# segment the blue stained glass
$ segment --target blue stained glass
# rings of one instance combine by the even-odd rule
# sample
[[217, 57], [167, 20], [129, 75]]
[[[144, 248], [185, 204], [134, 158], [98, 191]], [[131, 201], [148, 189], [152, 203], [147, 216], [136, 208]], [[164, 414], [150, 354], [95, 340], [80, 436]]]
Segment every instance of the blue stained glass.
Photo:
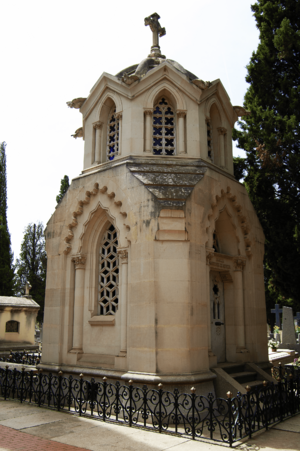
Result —
[[154, 111], [153, 114], [157, 114], [162, 115], [162, 113], [161, 109], [157, 106]]
[[154, 117], [153, 120], [153, 125], [162, 125], [162, 117]]
[[153, 154], [156, 155], [162, 155], [162, 149], [153, 149]]
[[174, 114], [170, 107], [169, 106], [166, 110], [165, 114], [168, 115], [174, 115]]
[[161, 146], [162, 144], [162, 138], [154, 138], [153, 141], [153, 146]]
[[153, 132], [153, 133], [156, 137], [156, 135], [162, 136], [162, 128], [160, 128], [154, 127]]

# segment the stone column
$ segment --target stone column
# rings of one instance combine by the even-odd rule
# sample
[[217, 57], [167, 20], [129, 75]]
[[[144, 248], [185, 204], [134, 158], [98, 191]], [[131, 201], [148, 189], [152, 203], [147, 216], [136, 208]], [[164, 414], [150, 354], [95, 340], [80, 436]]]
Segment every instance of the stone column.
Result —
[[245, 331], [244, 308], [243, 283], [243, 269], [245, 265], [245, 260], [237, 258], [234, 261], [234, 269], [233, 273], [234, 289], [234, 300], [235, 316], [235, 320], [236, 342], [237, 350], [245, 349]]
[[128, 251], [125, 249], [119, 249], [118, 252], [120, 264], [119, 266], [121, 270], [121, 276], [120, 299], [121, 324], [121, 349], [120, 351], [122, 354], [127, 353], [127, 300], [128, 278]]
[[122, 113], [120, 112], [118, 113], [116, 113], [115, 117], [118, 122], [119, 126], [118, 141], [118, 155], [121, 155], [121, 151], [122, 133]]
[[73, 334], [73, 351], [82, 351], [83, 339], [83, 322], [84, 300], [85, 268], [86, 256], [78, 255], [71, 258], [75, 265], [75, 284], [74, 307]]
[[91, 163], [101, 163], [101, 145], [102, 129], [103, 123], [99, 121], [93, 124], [93, 126], [96, 132], [95, 135], [95, 149], [94, 147], [95, 152], [94, 157], [94, 161]]
[[152, 120], [153, 110], [147, 109], [149, 110], [145, 110], [145, 152], [151, 153], [152, 151]]
[[211, 346], [211, 321], [212, 323], [211, 314], [211, 309], [210, 288], [210, 264], [211, 260], [213, 257], [214, 253], [214, 249], [212, 248], [206, 248], [206, 263], [207, 267], [206, 276], [206, 287], [207, 309], [207, 313], [208, 317], [207, 321], [208, 329], [208, 350], [209, 356], [212, 355]]
[[178, 125], [178, 154], [184, 154], [185, 152], [185, 139], [184, 120], [186, 113], [183, 111], [177, 111]]
[[221, 167], [225, 167], [225, 138], [227, 130], [223, 127], [219, 127], [217, 128], [219, 135], [219, 143], [220, 161], [220, 165]]

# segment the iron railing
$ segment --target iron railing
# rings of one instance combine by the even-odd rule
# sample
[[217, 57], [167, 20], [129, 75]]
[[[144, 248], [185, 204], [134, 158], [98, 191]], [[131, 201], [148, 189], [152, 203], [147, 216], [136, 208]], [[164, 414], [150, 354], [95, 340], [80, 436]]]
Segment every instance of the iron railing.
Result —
[[278, 383], [265, 383], [253, 388], [247, 387], [247, 393], [233, 397], [229, 391], [226, 399], [214, 398], [211, 393], [206, 397], [196, 394], [196, 389], [192, 388], [190, 394], [180, 392], [176, 389], [172, 392], [164, 390], [160, 383], [157, 389], [133, 386], [132, 381], [125, 385], [107, 382], [106, 377], [100, 383], [92, 379], [86, 381], [82, 373], [79, 378], [65, 377], [61, 371], [56, 375], [44, 373], [37, 369], [30, 371], [11, 369], [7, 364], [6, 368], [0, 368], [0, 395], [5, 399], [14, 399], [61, 411], [66, 411], [107, 421], [121, 423], [131, 426], [141, 427], [165, 433], [172, 433], [194, 439], [204, 439], [223, 442], [231, 447], [236, 442], [247, 437], [251, 438], [252, 434], [292, 416], [300, 411], [300, 368], [278, 366], [277, 370]]
[[16, 352], [10, 351], [10, 355], [8, 357], [4, 357], [0, 358], [0, 362], [4, 362], [13, 363], [23, 364], [29, 366], [35, 366], [39, 364], [41, 360], [41, 354], [39, 353], [31, 353], [24, 350], [25, 351]]

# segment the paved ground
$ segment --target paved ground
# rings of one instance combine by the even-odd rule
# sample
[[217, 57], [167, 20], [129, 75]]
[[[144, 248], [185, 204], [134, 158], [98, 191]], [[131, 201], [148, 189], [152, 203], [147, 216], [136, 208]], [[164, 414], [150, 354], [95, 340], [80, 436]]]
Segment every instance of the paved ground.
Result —
[[[114, 424], [105, 423], [90, 419], [75, 416], [61, 412], [57, 412], [27, 404], [22, 404], [12, 401], [5, 401], [0, 399], [0, 451], [45, 451], [79, 451], [83, 450], [102, 451], [117, 451], [121, 450], [130, 451], [199, 451], [203, 450], [226, 451], [224, 446], [189, 440], [182, 438]], [[298, 415], [261, 434], [234, 449], [249, 451], [260, 450], [268, 451], [279, 450], [300, 451], [300, 415]]]

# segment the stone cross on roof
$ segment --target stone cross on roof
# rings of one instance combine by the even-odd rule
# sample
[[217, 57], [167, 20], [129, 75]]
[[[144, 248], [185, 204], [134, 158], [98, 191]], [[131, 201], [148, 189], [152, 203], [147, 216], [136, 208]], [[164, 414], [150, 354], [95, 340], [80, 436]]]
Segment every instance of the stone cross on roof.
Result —
[[156, 57], [165, 58], [165, 56], [161, 55], [159, 43], [159, 37], [162, 37], [167, 34], [165, 28], [162, 28], [159, 22], [160, 17], [157, 13], [153, 13], [151, 16], [147, 17], [144, 19], [145, 23], [145, 27], [149, 25], [151, 30], [153, 34], [153, 44], [151, 47], [151, 52], [149, 56], [150, 57]]
[[26, 282], [25, 287], [25, 296], [29, 296], [30, 295], [29, 292], [32, 287], [28, 282]]

